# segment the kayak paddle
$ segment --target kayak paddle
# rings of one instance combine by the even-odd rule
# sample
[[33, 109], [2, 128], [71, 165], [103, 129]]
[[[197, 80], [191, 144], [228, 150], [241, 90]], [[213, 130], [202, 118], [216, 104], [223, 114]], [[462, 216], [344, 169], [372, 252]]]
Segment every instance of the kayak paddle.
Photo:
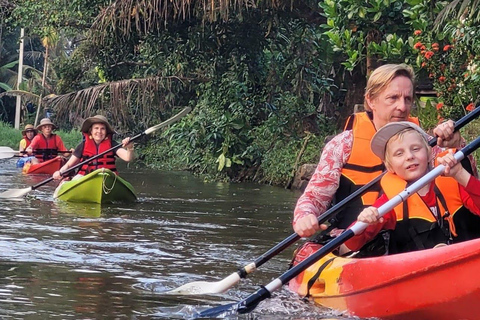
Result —
[[[237, 303], [233, 303], [208, 309], [197, 314], [194, 318], [214, 318], [220, 316], [224, 317], [237, 313], [242, 314], [250, 312], [262, 301], [271, 297], [272, 292], [279, 289], [286, 283], [297, 276], [317, 261], [325, 256], [354, 236], [360, 234], [369, 224], [357, 221], [348, 229], [346, 229], [343, 233], [326, 244], [299, 264], [293, 267], [265, 286], [263, 286], [245, 299]], [[439, 165], [394, 197], [378, 208], [380, 217], [390, 211], [444, 172], [445, 166]], [[480, 145], [480, 135], [471, 143], [459, 151], [455, 153], [454, 157], [458, 162], [477, 149]]]
[[[222, 280], [217, 282], [197, 281], [185, 284], [175, 289], [169, 290], [163, 294], [189, 295], [198, 295], [222, 293], [237, 284], [240, 280], [245, 278], [250, 274], [256, 271], [256, 269], [287, 248], [299, 240], [301, 237], [294, 233], [288, 237], [259, 257], [254, 261], [239, 269]], [[365, 192], [378, 183], [385, 173], [385, 172], [374, 179], [351, 194], [322, 214], [318, 218], [319, 225], [324, 223], [344, 208], [346, 204], [364, 194]], [[459, 130], [474, 119], [480, 115], [480, 108], [475, 108], [473, 111], [463, 117], [455, 123], [455, 131]], [[435, 146], [437, 142], [436, 138], [429, 140], [430, 146]]]
[[[0, 159], [4, 159], [9, 158], [20, 156], [21, 157], [19, 154], [24, 154], [27, 152], [23, 151], [18, 151], [11, 149], [13, 148], [2, 146], [0, 146]], [[68, 150], [64, 150], [66, 151], [55, 151], [58, 153], [70, 153], [73, 151]], [[38, 153], [42, 154], [44, 152], [33, 152], [33, 154]]]
[[[132, 142], [146, 135], [148, 135], [163, 127], [164, 127], [177, 121], [191, 111], [191, 107], [186, 107], [180, 112], [174, 116], [163, 122], [147, 129], [143, 132], [131, 137], [130, 141]], [[48, 183], [54, 179], [51, 177], [33, 186], [27, 188], [21, 189], [11, 189], [4, 192], [0, 194], [0, 198], [16, 198], [21, 197], [25, 195], [29, 192], [38, 188]], [[123, 146], [119, 144], [84, 161], [79, 163], [65, 171], [61, 172], [62, 176], [78, 168], [89, 162], [102, 156], [107, 153], [111, 152]]]

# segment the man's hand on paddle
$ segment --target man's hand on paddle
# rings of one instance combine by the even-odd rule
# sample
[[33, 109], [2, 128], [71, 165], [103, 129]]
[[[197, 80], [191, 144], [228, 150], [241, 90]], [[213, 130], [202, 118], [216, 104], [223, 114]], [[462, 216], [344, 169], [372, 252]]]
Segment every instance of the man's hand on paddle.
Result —
[[440, 147], [447, 147], [449, 148], [460, 147], [462, 141], [460, 132], [455, 131], [455, 123], [451, 120], [446, 121], [440, 124], [433, 130], [433, 133], [437, 138], [438, 136], [437, 143]]
[[309, 214], [305, 216], [300, 218], [295, 222], [294, 227], [294, 231], [301, 237], [309, 237], [313, 235], [317, 232], [321, 230], [325, 230], [327, 229], [327, 225], [323, 224], [319, 225], [318, 220], [318, 218], [313, 214]]

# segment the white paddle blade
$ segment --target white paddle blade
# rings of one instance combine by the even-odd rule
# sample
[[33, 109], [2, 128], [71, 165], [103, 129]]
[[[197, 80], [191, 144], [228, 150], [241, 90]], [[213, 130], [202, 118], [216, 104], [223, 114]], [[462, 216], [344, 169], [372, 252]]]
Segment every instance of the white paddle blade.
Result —
[[19, 198], [24, 196], [32, 190], [31, 186], [27, 188], [21, 189], [10, 189], [2, 193], [0, 193], [0, 198]]
[[221, 281], [215, 282], [198, 281], [185, 284], [178, 288], [169, 291], [164, 294], [179, 295], [198, 295], [213, 294], [222, 293], [226, 291], [230, 288], [238, 283], [241, 279], [238, 273], [234, 273], [229, 276]]
[[0, 159], [11, 158], [17, 154], [18, 154], [18, 151], [16, 151], [9, 147], [0, 147]]

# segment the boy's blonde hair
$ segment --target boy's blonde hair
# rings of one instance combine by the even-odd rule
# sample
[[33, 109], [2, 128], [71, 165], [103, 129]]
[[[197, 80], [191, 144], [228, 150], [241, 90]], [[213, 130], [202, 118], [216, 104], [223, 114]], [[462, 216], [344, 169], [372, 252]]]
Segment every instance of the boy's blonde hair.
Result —
[[414, 87], [414, 80], [415, 76], [412, 67], [405, 64], [387, 64], [379, 67], [374, 70], [369, 77], [367, 83], [365, 91], [364, 109], [371, 112], [371, 108], [367, 101], [367, 97], [372, 100], [376, 98], [396, 77], [400, 76], [404, 76], [410, 79]]

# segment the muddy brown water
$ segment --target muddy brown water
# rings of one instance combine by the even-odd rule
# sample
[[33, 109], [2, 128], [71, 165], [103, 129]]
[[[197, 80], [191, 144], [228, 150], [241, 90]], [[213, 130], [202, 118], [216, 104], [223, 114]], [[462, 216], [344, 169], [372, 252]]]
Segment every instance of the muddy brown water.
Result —
[[[185, 172], [160, 172], [145, 168], [129, 168], [120, 165], [121, 175], [134, 186], [138, 195], [137, 203], [103, 205], [62, 203], [52, 198], [56, 182], [52, 182], [33, 191], [20, 200], [0, 199], [0, 319], [186, 319], [197, 312], [212, 307], [238, 301], [248, 296], [286, 271], [294, 248], [289, 248], [263, 265], [254, 273], [223, 294], [187, 297], [165, 295], [164, 292], [192, 281], [219, 281], [257, 258], [293, 232], [290, 223], [295, 203], [301, 193], [265, 185], [249, 184], [208, 183]], [[299, 320], [336, 318], [349, 319], [340, 314], [304, 302], [284, 287], [262, 303], [250, 314], [232, 317], [228, 319], [270, 319]], [[14, 188], [26, 188], [44, 180], [49, 176], [24, 175], [15, 166], [15, 159], [0, 160], [0, 192]]]

